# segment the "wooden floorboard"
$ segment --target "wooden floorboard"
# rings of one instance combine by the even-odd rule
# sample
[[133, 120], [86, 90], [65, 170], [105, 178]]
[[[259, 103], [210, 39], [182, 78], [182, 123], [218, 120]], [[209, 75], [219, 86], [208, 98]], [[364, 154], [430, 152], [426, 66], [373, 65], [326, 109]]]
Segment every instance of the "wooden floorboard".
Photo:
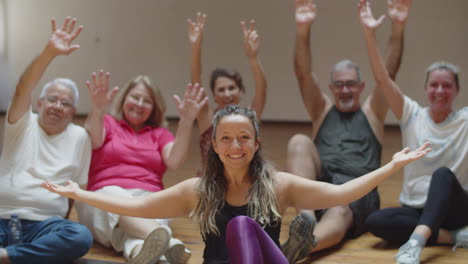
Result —
[[[377, 238], [369, 234], [365, 234], [357, 239], [348, 240], [336, 247], [316, 254], [311, 258], [301, 263], [335, 264], [340, 263], [356, 264], [373, 263], [394, 263], [393, 257], [397, 250], [395, 246], [389, 245]], [[285, 164], [287, 143], [291, 136], [297, 133], [310, 134], [310, 124], [298, 123], [263, 123], [261, 130], [261, 134], [264, 153], [279, 169], [283, 169]], [[195, 264], [202, 263], [203, 243], [197, 227], [193, 225], [188, 218], [178, 218], [171, 221], [170, 225], [176, 238], [181, 239], [192, 252], [192, 257], [189, 262]], [[451, 252], [451, 246], [435, 246], [426, 248], [422, 254], [422, 263], [444, 263], [457, 264], [468, 263], [468, 249], [459, 249], [455, 252]], [[195, 129], [189, 158], [178, 171], [168, 171], [164, 178], [164, 182], [167, 187], [195, 175], [199, 162], [198, 139], [198, 133]], [[402, 180], [401, 171], [379, 186], [382, 207], [397, 206]], [[401, 149], [401, 135], [399, 129], [394, 127], [386, 127], [385, 133], [382, 159], [383, 163], [389, 161], [394, 153]], [[126, 263], [125, 259], [119, 254], [110, 249], [105, 248], [96, 243], [84, 258], [122, 263]], [[294, 211], [290, 208], [284, 216], [280, 240], [284, 242], [287, 237], [288, 225], [294, 215]], [[170, 131], [175, 131], [175, 122], [170, 122]], [[76, 120], [77, 124], [82, 124], [83, 118]], [[72, 216], [76, 219], [76, 213]]]

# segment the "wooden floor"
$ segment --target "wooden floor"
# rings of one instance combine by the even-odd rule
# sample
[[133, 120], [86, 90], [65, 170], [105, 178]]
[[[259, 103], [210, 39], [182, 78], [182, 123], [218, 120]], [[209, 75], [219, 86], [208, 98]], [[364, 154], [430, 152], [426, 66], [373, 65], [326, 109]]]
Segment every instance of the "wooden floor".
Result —
[[[341, 263], [394, 263], [393, 258], [397, 250], [396, 246], [387, 245], [383, 241], [369, 234], [365, 234], [359, 238], [346, 241], [337, 247], [320, 253], [301, 263], [318, 263], [322, 264]], [[282, 170], [285, 164], [287, 143], [291, 136], [297, 133], [310, 134], [310, 124], [286, 123], [263, 123], [261, 130], [262, 143], [265, 155], [276, 165], [278, 169]], [[176, 238], [181, 239], [192, 252], [192, 257], [188, 263], [202, 263], [203, 243], [197, 227], [192, 224], [188, 218], [173, 219], [170, 225]], [[428, 247], [423, 251], [421, 263], [450, 263], [455, 264], [468, 263], [468, 249], [459, 249], [455, 252], [451, 252], [451, 246], [438, 246], [434, 247]], [[199, 163], [198, 138], [198, 132], [194, 130], [194, 138], [191, 153], [186, 163], [178, 171], [168, 171], [164, 178], [164, 182], [167, 187], [190, 177], [194, 176]], [[398, 196], [401, 188], [402, 178], [402, 172], [393, 176], [378, 187], [381, 195], [381, 207], [398, 206]], [[401, 135], [399, 129], [394, 127], [386, 127], [383, 145], [383, 163], [388, 162], [394, 153], [401, 149]], [[87, 258], [125, 263], [125, 259], [119, 254], [96, 244], [85, 257]], [[288, 226], [295, 212], [290, 208], [284, 216], [280, 241], [284, 242], [287, 237]], [[170, 131], [175, 131], [174, 122], [170, 122]], [[79, 119], [78, 123], [83, 122]]]

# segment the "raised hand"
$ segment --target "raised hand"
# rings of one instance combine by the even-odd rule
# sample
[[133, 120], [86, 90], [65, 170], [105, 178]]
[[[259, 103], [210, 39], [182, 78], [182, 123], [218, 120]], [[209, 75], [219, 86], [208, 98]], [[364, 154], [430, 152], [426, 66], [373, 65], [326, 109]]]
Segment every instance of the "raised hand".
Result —
[[180, 119], [195, 120], [201, 108], [207, 103], [208, 99], [204, 93], [204, 88], [197, 83], [193, 85], [189, 83], [186, 89], [183, 100], [177, 95], [173, 95], [173, 96], [178, 108]]
[[313, 0], [295, 0], [295, 19], [298, 27], [309, 27], [315, 20], [317, 16], [317, 10], [316, 6], [313, 2]]
[[78, 184], [70, 180], [68, 180], [66, 186], [64, 186], [52, 183], [47, 181], [42, 183], [41, 186], [42, 187], [50, 191], [69, 198], [73, 199], [78, 195], [76, 195], [79, 190], [81, 190], [78, 185]]
[[187, 21], [188, 23], [188, 33], [189, 41], [192, 45], [195, 44], [200, 44], [202, 40], [203, 36], [203, 31], [205, 24], [207, 15], [203, 13], [199, 12], [198, 11], [196, 19], [197, 20], [193, 21], [189, 18]]
[[394, 154], [392, 159], [392, 163], [396, 166], [400, 168], [403, 167], [408, 164], [421, 158], [431, 151], [433, 150], [430, 147], [431, 143], [427, 142], [422, 145], [422, 146], [415, 150], [411, 150], [407, 147], [405, 148], [401, 151]]
[[387, 1], [388, 5], [388, 14], [393, 23], [398, 23], [403, 25], [406, 24], [409, 14], [409, 9], [411, 5], [412, 1], [413, 0], [389, 0]]
[[247, 57], [251, 58], [256, 56], [258, 53], [259, 46], [260, 44], [257, 30], [255, 28], [255, 21], [251, 20], [248, 27], [244, 21], [241, 21], [241, 26], [243, 34], [244, 40], [244, 47]]
[[369, 1], [365, 0], [360, 0], [358, 6], [359, 14], [360, 18], [360, 22], [364, 29], [370, 31], [374, 31], [380, 26], [383, 21], [386, 15], [382, 15], [376, 20], [373, 15], [372, 12]]
[[79, 26], [74, 32], [74, 28], [76, 24], [76, 18], [71, 19], [71, 18], [67, 16], [61, 28], [56, 28], [56, 22], [53, 17], [51, 21], [52, 27], [52, 31], [53, 33], [46, 47], [55, 54], [53, 55], [59, 55], [63, 54], [67, 55], [78, 49], [80, 46], [76, 44], [71, 44], [76, 37], [82, 32], [83, 26]]
[[86, 81], [87, 86], [91, 97], [93, 108], [95, 110], [104, 110], [112, 101], [114, 97], [118, 90], [118, 87], [115, 87], [111, 90], [109, 90], [109, 84], [110, 74], [108, 71], [105, 75], [103, 71], [104, 70], [100, 70], [98, 75], [95, 71], [92, 74], [92, 84], [90, 81]]

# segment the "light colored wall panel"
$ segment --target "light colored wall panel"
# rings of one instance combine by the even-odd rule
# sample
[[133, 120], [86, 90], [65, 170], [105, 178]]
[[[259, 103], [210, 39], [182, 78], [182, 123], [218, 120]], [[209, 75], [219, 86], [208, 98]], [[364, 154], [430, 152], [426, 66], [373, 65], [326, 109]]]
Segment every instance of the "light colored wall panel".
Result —
[[[12, 70], [11, 79], [15, 81], [31, 60], [44, 46], [50, 34], [50, 19], [53, 15], [61, 23], [66, 15], [76, 16], [86, 28], [76, 42], [81, 45], [81, 49], [68, 57], [60, 57], [50, 66], [41, 85], [53, 77], [62, 76], [73, 78], [79, 85], [83, 96], [78, 109], [82, 114], [90, 110], [90, 101], [84, 84], [91, 72], [102, 68], [112, 73], [112, 84], [122, 86], [129, 78], [139, 74], [149, 74], [161, 87], [168, 103], [168, 116], [176, 116], [177, 112], [171, 98], [172, 93], [181, 93], [189, 79], [189, 50], [186, 19], [194, 16], [197, 11], [207, 12], [208, 18], [205, 33], [203, 61], [204, 69], [203, 81], [207, 84], [209, 72], [217, 66], [235, 68], [242, 72], [248, 90], [243, 102], [247, 105], [252, 97], [254, 85], [242, 47], [242, 37], [239, 24], [239, 20], [255, 18], [261, 38], [260, 56], [267, 75], [269, 86], [266, 109], [263, 116], [268, 120], [284, 120], [307, 121], [308, 117], [302, 104], [294, 76], [292, 62], [295, 26], [294, 19], [294, 2], [290, 0], [137, 0], [133, 1], [119, 0], [7, 0], [8, 58]], [[397, 82], [406, 93], [423, 104], [427, 103], [423, 92], [424, 70], [433, 60], [447, 60], [459, 65], [462, 70], [461, 78], [462, 88], [457, 101], [457, 108], [467, 104], [468, 94], [465, 87], [468, 65], [468, 36], [467, 31], [468, 19], [464, 13], [468, 10], [468, 0], [414, 0], [410, 20], [407, 28], [403, 63]], [[318, 0], [318, 18], [312, 29], [313, 64], [323, 88], [327, 87], [329, 70], [336, 61], [347, 58], [361, 64], [368, 91], [374, 87], [364, 44], [362, 31], [358, 22], [356, 1], [346, 0]], [[390, 23], [387, 19], [377, 35], [383, 49], [388, 38]], [[385, 0], [373, 1], [375, 15], [385, 12]], [[394, 123], [393, 115], [389, 115], [388, 123]]]

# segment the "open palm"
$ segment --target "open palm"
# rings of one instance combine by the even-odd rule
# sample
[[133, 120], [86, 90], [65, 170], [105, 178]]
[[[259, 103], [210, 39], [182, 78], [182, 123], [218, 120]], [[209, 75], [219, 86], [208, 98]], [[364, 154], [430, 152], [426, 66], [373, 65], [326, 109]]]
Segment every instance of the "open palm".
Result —
[[408, 18], [409, 14], [409, 10], [412, 0], [389, 0], [388, 3], [388, 12], [390, 19], [394, 22], [402, 24], [405, 24]]
[[63, 25], [59, 28], [56, 27], [56, 22], [53, 18], [51, 22], [52, 24], [52, 31], [53, 33], [48, 43], [48, 47], [52, 50], [57, 54], [63, 54], [67, 55], [78, 49], [80, 45], [71, 44], [75, 38], [79, 35], [83, 28], [84, 27], [80, 26], [75, 30], [74, 29], [76, 22], [76, 18], [71, 19], [69, 16], [65, 20]]
[[359, 11], [360, 21], [361, 23], [365, 28], [374, 30], [380, 26], [383, 21], [385, 17], [384, 15], [380, 16], [379, 19], [375, 19], [372, 13], [371, 6], [370, 8], [370, 3], [366, 0], [360, 0], [358, 7]]
[[399, 167], [403, 167], [408, 164], [421, 158], [431, 151], [430, 144], [431, 143], [427, 142], [422, 145], [422, 146], [415, 150], [411, 150], [407, 147], [402, 150], [402, 151], [398, 152], [393, 155], [392, 161], [395, 165]]
[[105, 75], [102, 69], [97, 75], [95, 71], [92, 74], [92, 82], [87, 81], [86, 84], [91, 97], [93, 108], [98, 109], [104, 109], [112, 102], [113, 98], [118, 90], [117, 86], [110, 90], [109, 89], [109, 84], [110, 74], [108, 71]]
[[77, 183], [73, 182], [74, 181], [68, 180], [66, 186], [64, 186], [52, 183], [47, 181], [41, 184], [42, 187], [50, 191], [69, 198], [73, 199], [75, 198], [77, 193], [80, 189]]
[[179, 115], [181, 119], [183, 118], [189, 120], [195, 120], [199, 112], [203, 106], [207, 103], [208, 99], [204, 94], [204, 88], [197, 83], [194, 85], [188, 84], [185, 92], [183, 100], [177, 95], [174, 95], [173, 97], [178, 107]]
[[206, 19], [206, 14], [203, 14], [199, 12], [197, 14], [196, 21], [192, 21], [189, 17], [188, 22], [188, 35], [190, 43], [195, 44], [199, 44], [202, 40], [203, 30], [205, 25]]

